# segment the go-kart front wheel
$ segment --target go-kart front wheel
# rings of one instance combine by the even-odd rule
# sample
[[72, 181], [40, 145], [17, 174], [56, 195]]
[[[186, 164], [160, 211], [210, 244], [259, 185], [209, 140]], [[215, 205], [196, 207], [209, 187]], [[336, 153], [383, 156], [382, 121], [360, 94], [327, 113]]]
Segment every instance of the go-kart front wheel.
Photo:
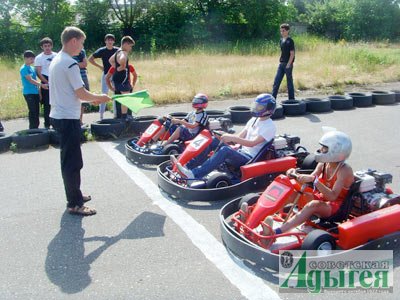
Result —
[[170, 144], [168, 145], [167, 145], [163, 148], [162, 153], [164, 155], [176, 155], [181, 153], [179, 145], [175, 144]]
[[227, 174], [221, 173], [215, 173], [209, 177], [206, 184], [207, 188], [223, 188], [231, 185], [232, 183], [230, 178]]
[[304, 238], [301, 248], [303, 250], [335, 250], [336, 248], [336, 244], [335, 240], [333, 236], [327, 232], [322, 230], [317, 229], [312, 231]]
[[259, 193], [251, 193], [244, 196], [243, 196], [239, 202], [238, 206], [238, 210], [240, 209], [243, 203], [247, 203], [249, 207], [250, 206], [254, 205], [257, 201], [259, 199], [260, 195]]

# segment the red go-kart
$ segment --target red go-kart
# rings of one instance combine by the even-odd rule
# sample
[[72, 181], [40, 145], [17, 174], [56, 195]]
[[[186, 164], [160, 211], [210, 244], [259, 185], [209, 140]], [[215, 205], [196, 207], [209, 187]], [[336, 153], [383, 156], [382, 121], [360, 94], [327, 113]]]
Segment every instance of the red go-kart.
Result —
[[[127, 159], [134, 163], [147, 164], [159, 164], [169, 159], [170, 155], [177, 155], [183, 152], [188, 142], [185, 142], [178, 140], [164, 147], [161, 146], [161, 142], [169, 139], [170, 135], [168, 128], [171, 126], [171, 117], [164, 118], [160, 117], [152, 122], [140, 137], [135, 137], [127, 141], [125, 145]], [[215, 129], [220, 129], [227, 132], [231, 130], [232, 122], [226, 118], [219, 118], [217, 119], [210, 119], [208, 127]], [[155, 142], [152, 139], [159, 133], [163, 126], [167, 127], [165, 133], [160, 136], [159, 141]]]
[[[168, 161], [163, 163], [158, 166], [158, 183], [159, 187], [173, 197], [179, 199], [193, 201], [213, 201], [233, 199], [239, 196], [251, 192], [263, 190], [276, 176], [285, 172], [290, 168], [303, 165], [305, 161], [310, 163], [315, 167], [313, 158], [306, 159], [309, 155], [306, 149], [301, 146], [295, 147], [300, 141], [299, 137], [287, 135], [276, 136], [274, 140], [264, 146], [257, 155], [239, 169], [235, 169], [226, 162], [203, 178], [182, 178], [176, 168]], [[204, 151], [213, 141], [213, 132], [204, 129], [196, 138], [192, 140], [183, 153], [178, 157], [178, 161], [184, 166], [192, 159]], [[218, 147], [213, 151], [218, 151]], [[214, 155], [211, 151], [210, 155]]]
[[[315, 217], [294, 229], [286, 233], [267, 235], [263, 232], [271, 233], [265, 221], [266, 217], [272, 216], [274, 221], [273, 227], [277, 228], [305, 205], [305, 193], [314, 193], [312, 188], [284, 175], [278, 176], [261, 195], [253, 194], [232, 201], [223, 207], [220, 214], [222, 237], [225, 244], [237, 255], [265, 265], [276, 270], [279, 250], [299, 249], [310, 250], [322, 250], [377, 249], [389, 245], [393, 247], [400, 243], [400, 195], [395, 194], [384, 186], [392, 181], [392, 175], [369, 170], [355, 172], [355, 181], [337, 213], [326, 219]], [[286, 205], [289, 198], [295, 196], [295, 202], [290, 206]], [[246, 211], [241, 210], [245, 201], [248, 207]]]

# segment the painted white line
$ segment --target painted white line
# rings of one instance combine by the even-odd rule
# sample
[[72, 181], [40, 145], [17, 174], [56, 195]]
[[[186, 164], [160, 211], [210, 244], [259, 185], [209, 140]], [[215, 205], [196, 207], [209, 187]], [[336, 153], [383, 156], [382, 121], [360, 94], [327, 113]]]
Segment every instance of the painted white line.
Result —
[[205, 227], [197, 222], [180, 206], [166, 199], [161, 193], [157, 185], [152, 182], [139, 168], [127, 162], [125, 156], [119, 151], [115, 149], [115, 144], [108, 142], [100, 142], [99, 145], [114, 161], [146, 194], [151, 199], [155, 205], [159, 206], [166, 214], [170, 218], [185, 232], [187, 236], [192, 242], [206, 257], [210, 261], [219, 269], [230, 282], [238, 288], [243, 296], [251, 300], [266, 299], [280, 299], [277, 293], [269, 287], [247, 267], [242, 263], [235, 263], [232, 259], [223, 245], [211, 234], [207, 231]]

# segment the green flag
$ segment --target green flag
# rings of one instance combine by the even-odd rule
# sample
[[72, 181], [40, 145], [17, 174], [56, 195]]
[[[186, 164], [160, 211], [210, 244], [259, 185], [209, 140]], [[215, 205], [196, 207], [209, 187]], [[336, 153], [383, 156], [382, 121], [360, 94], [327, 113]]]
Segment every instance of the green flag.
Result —
[[150, 96], [146, 90], [136, 92], [127, 94], [117, 95], [115, 95], [111, 98], [118, 102], [127, 107], [133, 112], [137, 114], [141, 109], [154, 106], [154, 104], [150, 97]]

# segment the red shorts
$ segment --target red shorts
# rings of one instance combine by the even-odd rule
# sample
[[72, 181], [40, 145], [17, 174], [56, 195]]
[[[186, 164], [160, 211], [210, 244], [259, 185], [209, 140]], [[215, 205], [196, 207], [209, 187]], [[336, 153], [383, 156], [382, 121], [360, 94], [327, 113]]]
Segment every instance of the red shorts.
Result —
[[342, 203], [342, 201], [328, 201], [324, 199], [322, 193], [318, 193], [316, 194], [315, 195], [315, 200], [323, 201], [324, 202], [328, 204], [331, 208], [331, 216], [335, 214], [339, 209]]

